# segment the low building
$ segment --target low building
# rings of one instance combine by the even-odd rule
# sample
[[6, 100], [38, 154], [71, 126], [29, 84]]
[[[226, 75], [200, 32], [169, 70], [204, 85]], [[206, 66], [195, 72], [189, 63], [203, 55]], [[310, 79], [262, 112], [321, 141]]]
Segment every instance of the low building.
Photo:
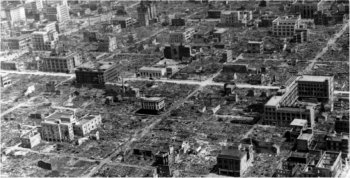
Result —
[[241, 143], [237, 148], [230, 148], [222, 150], [220, 154], [218, 155], [217, 160], [217, 164], [218, 170], [220, 175], [225, 175], [239, 177], [243, 176], [244, 172], [251, 166], [254, 158], [253, 157], [253, 146], [251, 145], [244, 147], [243, 147]]
[[150, 77], [148, 78], [161, 78], [165, 76], [166, 74], [166, 68], [147, 67], [141, 67], [138, 72], [138, 75], [141, 77], [146, 78]]
[[186, 28], [188, 29], [173, 31], [174, 32], [170, 32], [169, 37], [169, 42], [170, 44], [174, 44], [190, 42], [190, 41], [192, 38], [195, 31], [194, 28]]
[[111, 19], [112, 25], [113, 23], [115, 25], [120, 24], [121, 28], [128, 28], [132, 26], [136, 23], [136, 20], [130, 17], [118, 16]]
[[89, 134], [90, 134], [90, 132], [96, 129], [101, 125], [102, 121], [101, 115], [88, 115], [81, 118], [73, 126], [74, 134], [78, 136], [85, 136]]
[[229, 33], [228, 35], [227, 30], [228, 29], [222, 28], [217, 28], [213, 30], [211, 34], [212, 34], [211, 37], [213, 42], [216, 43], [221, 43], [225, 42], [228, 38]]
[[223, 72], [228, 73], [248, 73], [248, 64], [239, 64], [230, 62], [223, 64]]
[[142, 110], [151, 111], [160, 112], [165, 110], [165, 98], [161, 97], [143, 97], [142, 96], [141, 101]]
[[309, 30], [307, 29], [297, 28], [299, 29], [295, 29], [294, 40], [296, 43], [300, 43], [307, 42], [309, 38]]
[[313, 170], [312, 171], [314, 174], [315, 175], [310, 177], [338, 177], [341, 172], [342, 168], [342, 164], [341, 153], [337, 152], [325, 151], [323, 154]]
[[37, 128], [33, 129], [29, 131], [22, 135], [21, 136], [21, 147], [28, 148], [32, 148], [39, 144], [41, 140], [41, 138], [40, 133], [39, 133]]
[[252, 11], [222, 11], [221, 13], [220, 20], [220, 24], [222, 24], [224, 26], [238, 26], [247, 25], [248, 22], [253, 19]]
[[20, 36], [15, 37], [3, 38], [1, 42], [2, 44], [2, 48], [10, 50], [25, 50], [29, 48], [31, 43], [31, 35], [29, 34], [25, 34]]
[[264, 51], [264, 42], [262, 41], [248, 41], [248, 52], [251, 53], [258, 53], [262, 54]]
[[173, 18], [175, 19], [171, 19], [171, 25], [174, 26], [185, 26], [186, 24], [186, 23], [185, 19], [179, 18]]
[[94, 63], [92, 62], [88, 62], [81, 65], [80, 65], [75, 69], [76, 81], [79, 84], [85, 85], [102, 86], [107, 82], [118, 81], [119, 79], [119, 71], [117, 70], [117, 66], [115, 63], [109, 62], [98, 62]]
[[98, 40], [98, 34], [97, 36], [98, 32], [96, 31], [84, 31], [83, 33], [83, 37], [84, 41], [91, 42], [97, 42]]
[[[341, 133], [343, 134], [331, 134], [327, 135], [326, 140], [326, 146], [327, 150], [332, 151], [342, 152], [343, 154], [348, 155], [349, 151], [349, 135], [345, 133]], [[346, 155], [345, 157], [347, 157]]]
[[308, 151], [310, 150], [310, 146], [312, 142], [313, 138], [314, 137], [312, 133], [311, 134], [309, 133], [302, 133], [297, 139], [297, 150], [300, 151]]
[[69, 73], [73, 72], [75, 67], [79, 65], [81, 61], [81, 57], [78, 53], [74, 52], [62, 51], [54, 51], [48, 56], [41, 57], [41, 70], [42, 70], [46, 72], [60, 72]]
[[307, 129], [307, 120], [301, 119], [295, 119], [291, 122], [290, 127], [292, 127], [292, 128], [289, 133], [290, 133], [289, 140], [292, 142], [296, 142], [297, 138], [303, 133], [303, 131]]
[[185, 58], [189, 58], [194, 57], [191, 50], [191, 46], [187, 45], [181, 45], [183, 44], [177, 45], [174, 44], [170, 45], [165, 45], [163, 53], [165, 58], [169, 59], [180, 60], [184, 60]]
[[208, 12], [208, 14], [207, 18], [212, 19], [220, 19], [221, 15], [221, 10], [208, 10], [207, 14]]
[[12, 84], [12, 80], [6, 75], [8, 74], [0, 74], [0, 83], [1, 87], [5, 87], [8, 86]]
[[335, 124], [334, 129], [337, 133], [349, 133], [349, 117], [345, 116], [341, 117], [337, 117], [335, 120]]
[[290, 13], [297, 15], [301, 15], [301, 18], [308, 19], [312, 19], [314, 14], [317, 10], [317, 6], [318, 2], [316, 1], [298, 0], [297, 0], [293, 2], [290, 8]]
[[106, 91], [116, 93], [114, 94], [119, 95], [127, 97], [139, 97], [140, 95], [140, 90], [129, 85], [130, 84], [114, 83], [106, 82], [105, 85]]
[[1, 69], [4, 70], [17, 70], [17, 64], [15, 62], [7, 61], [1, 61]]

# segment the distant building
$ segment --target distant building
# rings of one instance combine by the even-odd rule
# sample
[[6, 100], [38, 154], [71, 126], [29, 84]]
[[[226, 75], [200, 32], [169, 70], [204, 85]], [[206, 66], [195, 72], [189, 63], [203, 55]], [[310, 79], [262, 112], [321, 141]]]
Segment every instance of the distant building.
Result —
[[251, 53], [258, 53], [262, 54], [264, 51], [264, 42], [262, 41], [248, 41], [248, 52]]
[[314, 127], [315, 114], [315, 110], [313, 106], [309, 105], [305, 106], [300, 106], [297, 99], [302, 99], [315, 98], [323, 102], [329, 102], [332, 104], [333, 100], [334, 86], [333, 77], [329, 76], [311, 76], [303, 75], [295, 78], [283, 91], [281, 95], [272, 97], [265, 105], [264, 108], [263, 124], [272, 125], [284, 126], [288, 126], [294, 118], [305, 119], [308, 121], [308, 126]]
[[228, 36], [227, 29], [223, 28], [217, 28], [213, 30], [212, 33], [212, 41], [215, 43], [221, 43], [225, 42], [228, 38]]
[[33, 50], [45, 51], [49, 51], [53, 49], [57, 43], [58, 41], [58, 33], [55, 31], [36, 31], [32, 33], [32, 44]]
[[75, 117], [71, 114], [64, 113], [58, 112], [56, 112], [46, 117], [41, 123], [41, 138], [48, 141], [71, 142], [74, 138], [73, 125], [76, 121], [75, 122]]
[[208, 14], [207, 18], [212, 19], [220, 19], [221, 15], [221, 10], [208, 10], [207, 14], [208, 12]]
[[173, 44], [174, 43], [182, 43], [189, 42], [192, 38], [195, 31], [194, 28], [186, 28], [188, 29], [181, 30], [170, 32], [169, 37], [169, 43]]
[[183, 60], [185, 58], [189, 58], [194, 57], [191, 50], [191, 46], [187, 45], [176, 44], [173, 44], [169, 45], [165, 45], [164, 52], [163, 50], [164, 56], [165, 58], [170, 59], [179, 60]]
[[70, 18], [69, 12], [69, 8], [68, 5], [64, 4], [53, 4], [47, 7], [46, 8], [46, 18], [50, 21], [56, 21], [60, 23], [68, 21]]
[[135, 24], [135, 20], [130, 17], [118, 16], [111, 19], [112, 24], [117, 25], [115, 24], [120, 24], [121, 26], [121, 28], [127, 28], [133, 26]]
[[165, 99], [162, 97], [143, 97], [142, 96], [141, 101], [142, 110], [152, 111], [157, 112], [164, 111], [165, 109]]
[[181, 18], [173, 18], [175, 19], [171, 19], [171, 25], [174, 26], [185, 26], [186, 22], [185, 19]]
[[4, 70], [17, 70], [17, 64], [15, 62], [7, 61], [1, 61], [1, 69]]
[[45, 56], [41, 58], [41, 62], [42, 70], [48, 72], [60, 72], [69, 73], [73, 72], [75, 67], [80, 64], [81, 58], [81, 57], [78, 53], [72, 52], [67, 52], [65, 51], [61, 52], [57, 52], [53, 51], [49, 56]]
[[348, 157], [349, 149], [349, 136], [347, 133], [343, 133], [341, 134], [328, 134], [326, 137], [326, 149], [330, 151], [334, 151], [341, 152], [347, 156], [344, 157]]
[[76, 82], [79, 84], [87, 85], [104, 86], [105, 83], [114, 81], [119, 80], [119, 72], [117, 69], [117, 65], [113, 63], [109, 62], [98, 62], [96, 63], [88, 62], [78, 66], [77, 67], [75, 71], [76, 78]]
[[152, 78], [161, 78], [165, 76], [166, 74], [166, 68], [147, 67], [142, 67], [140, 68], [138, 73], [140, 77], [149, 78], [147, 77]]
[[225, 26], [239, 26], [246, 25], [249, 21], [253, 19], [252, 12], [253, 11], [222, 11], [221, 13], [220, 20], [220, 24], [221, 24]]
[[299, 28], [300, 23], [301, 19], [299, 15], [298, 17], [292, 16], [283, 16], [285, 17], [280, 17], [276, 18], [273, 22], [272, 31], [273, 31], [273, 35], [279, 37], [293, 37], [294, 35], [295, 29]]
[[312, 0], [313, 1], [303, 0], [295, 0], [291, 6], [290, 11], [290, 12], [297, 15], [301, 15], [301, 18], [306, 19], [312, 19], [314, 16], [314, 14], [317, 10], [317, 3], [319, 2]]
[[236, 148], [231, 148], [222, 150], [220, 154], [218, 155], [217, 160], [217, 164], [218, 170], [220, 175], [226, 175], [230, 176], [239, 177], [243, 176], [244, 172], [251, 166], [254, 159], [253, 154], [253, 147], [252, 145], [246, 146], [242, 146], [242, 144], [241, 144]]
[[141, 26], [147, 26], [151, 24], [152, 22], [156, 22], [157, 20], [157, 14], [155, 2], [149, 1], [141, 1], [140, 5], [141, 6], [137, 7], [138, 19], [138, 24]]
[[229, 62], [223, 65], [223, 72], [228, 73], [248, 73], [248, 64], [241, 64]]
[[96, 31], [84, 31], [83, 33], [83, 37], [84, 41], [90, 42], [94, 42], [98, 41], [98, 32]]
[[6, 75], [8, 74], [0, 74], [0, 85], [1, 87], [5, 87], [11, 85], [12, 84], [12, 80]]
[[27, 34], [26, 34], [19, 36], [15, 37], [3, 38], [1, 42], [1, 47], [2, 49], [15, 50], [25, 50], [29, 48], [31, 43], [31, 35]]
[[124, 96], [127, 97], [139, 97], [140, 95], [140, 90], [129, 85], [130, 84], [114, 83], [106, 82], [105, 85], [106, 91], [110, 91], [114, 92], [118, 95]]
[[82, 117], [78, 120], [76, 124], [73, 125], [74, 134], [78, 136], [85, 136], [89, 134], [90, 134], [90, 132], [96, 129], [101, 125], [102, 121], [101, 115], [90, 115]]
[[37, 128], [31, 130], [30, 131], [25, 133], [26, 134], [21, 135], [21, 147], [28, 148], [32, 148], [39, 144], [41, 140], [41, 138], [40, 133], [39, 133]]

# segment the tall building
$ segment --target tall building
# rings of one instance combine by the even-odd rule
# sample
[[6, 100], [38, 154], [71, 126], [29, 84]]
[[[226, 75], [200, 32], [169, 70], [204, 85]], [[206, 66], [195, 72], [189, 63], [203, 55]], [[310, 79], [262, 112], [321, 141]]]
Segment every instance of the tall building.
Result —
[[82, 57], [78, 54], [79, 53], [62, 51], [58, 52], [54, 51], [49, 55], [51, 56], [46, 56], [41, 58], [41, 70], [48, 72], [60, 72], [69, 73], [73, 72], [75, 67], [80, 64], [81, 58]]
[[104, 86], [106, 82], [110, 82], [117, 81], [119, 78], [119, 72], [117, 69], [117, 65], [113, 63], [109, 62], [100, 62], [96, 63], [88, 62], [77, 67], [75, 71], [76, 79], [77, 84], [89, 85]]
[[138, 22], [140, 26], [146, 26], [150, 25], [150, 23], [158, 21], [157, 20], [157, 14], [155, 2], [149, 1], [141, 1], [140, 5], [137, 9], [138, 17]]
[[58, 39], [58, 33], [55, 31], [36, 31], [32, 33], [32, 44], [33, 50], [46, 51], [52, 50], [57, 43]]
[[46, 9], [46, 18], [50, 21], [64, 22], [68, 21], [70, 19], [68, 5], [62, 4], [55, 4], [48, 6]]
[[20, 6], [12, 7], [6, 7], [4, 10], [7, 18], [10, 22], [12, 24], [19, 21], [26, 21], [25, 9], [23, 5], [18, 5]]
[[301, 99], [301, 100], [310, 98], [314, 98], [320, 101], [325, 102], [330, 102], [332, 106], [334, 88], [332, 76], [299, 76], [295, 79], [283, 90], [279, 96], [275, 96], [270, 99], [264, 106], [263, 124], [269, 125], [288, 126], [296, 118], [307, 120], [309, 127], [314, 127], [315, 114], [315, 110], [313, 106], [307, 105], [301, 106], [298, 100]]
[[284, 17], [279, 17], [275, 19], [272, 23], [272, 27], [273, 35], [279, 37], [293, 37], [294, 33], [295, 33], [295, 29], [299, 28], [300, 23], [301, 19], [300, 16], [282, 16]]

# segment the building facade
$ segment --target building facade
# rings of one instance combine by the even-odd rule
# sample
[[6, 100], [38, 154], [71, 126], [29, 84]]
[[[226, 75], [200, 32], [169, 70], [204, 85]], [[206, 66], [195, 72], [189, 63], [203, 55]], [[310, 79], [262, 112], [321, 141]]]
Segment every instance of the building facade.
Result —
[[114, 17], [111, 21], [113, 22], [111, 23], [115, 25], [120, 24], [121, 26], [121, 28], [127, 28], [133, 26], [135, 24], [135, 20], [130, 17], [116, 16], [118, 17]]
[[3, 49], [14, 50], [25, 50], [29, 48], [31, 43], [31, 36], [29, 34], [26, 34], [16, 37], [3, 38], [1, 42], [2, 44], [1, 43]]
[[18, 5], [20, 6], [12, 7], [5, 8], [5, 13], [7, 18], [10, 22], [12, 24], [19, 21], [26, 21], [25, 7], [22, 5]]
[[102, 118], [101, 115], [89, 115], [80, 119], [77, 123], [73, 125], [74, 135], [81, 136], [85, 136], [89, 134], [92, 131], [96, 129], [100, 126], [102, 122]]
[[54, 52], [49, 55], [51, 56], [46, 56], [41, 58], [41, 66], [43, 71], [50, 72], [60, 72], [69, 73], [73, 72], [75, 67], [80, 64], [81, 58], [81, 57], [78, 53], [72, 52], [60, 52], [58, 53]]
[[248, 41], [248, 52], [251, 53], [261, 53], [261, 55], [264, 51], [264, 42], [262, 41]]
[[140, 77], [146, 78], [150, 77], [148, 78], [161, 78], [165, 76], [166, 72], [166, 68], [147, 67], [142, 67], [140, 68], [138, 73]]
[[58, 39], [58, 33], [55, 31], [36, 31], [32, 33], [32, 41], [31, 39], [33, 50], [44, 51], [48, 51], [53, 49], [57, 43]]
[[173, 44], [176, 43], [174, 44], [180, 43], [184, 43], [189, 42], [192, 38], [195, 31], [194, 28], [188, 28], [183, 30], [170, 32], [169, 37], [169, 43]]
[[72, 141], [74, 138], [73, 125], [72, 123], [64, 122], [60, 121], [62, 120], [46, 120], [41, 122], [41, 135], [42, 139], [49, 141], [68, 142]]
[[164, 111], [165, 109], [165, 99], [162, 97], [141, 97], [141, 106], [143, 110], [147, 110], [159, 112], [160, 111]]
[[104, 86], [105, 83], [114, 81], [119, 80], [119, 72], [117, 69], [117, 65], [113, 63], [104, 62], [100, 62], [96, 63], [89, 62], [81, 65], [76, 68], [75, 73], [76, 77], [76, 81], [78, 84], [89, 85], [95, 85]]
[[222, 11], [221, 13], [220, 20], [220, 24], [224, 25], [225, 26], [239, 26], [246, 25], [249, 21], [253, 19], [252, 11]]
[[299, 28], [299, 26], [301, 18], [299, 15], [298, 17], [292, 16], [286, 16], [282, 17], [279, 17], [275, 19], [272, 23], [272, 27], [273, 35], [279, 37], [293, 37], [294, 35], [295, 29]]
[[298, 0], [292, 3], [291, 8], [290, 10], [292, 14], [293, 13], [297, 15], [301, 15], [301, 18], [306, 19], [312, 19], [314, 16], [314, 14], [317, 10], [317, 3], [319, 2], [312, 0], [313, 1], [302, 0]]
[[21, 147], [28, 148], [32, 148], [39, 144], [41, 140], [41, 138], [40, 133], [39, 133], [37, 128], [33, 129], [28, 132], [27, 132], [21, 136]]
[[64, 4], [54, 4], [52, 5], [47, 7], [46, 10], [46, 18], [50, 21], [56, 21], [60, 23], [68, 21], [70, 18], [69, 14], [69, 10], [68, 5]]
[[150, 23], [157, 21], [157, 15], [156, 6], [154, 2], [150, 1], [141, 1], [140, 5], [137, 9], [138, 18], [137, 20], [139, 25], [142, 26], [146, 26], [150, 25]]

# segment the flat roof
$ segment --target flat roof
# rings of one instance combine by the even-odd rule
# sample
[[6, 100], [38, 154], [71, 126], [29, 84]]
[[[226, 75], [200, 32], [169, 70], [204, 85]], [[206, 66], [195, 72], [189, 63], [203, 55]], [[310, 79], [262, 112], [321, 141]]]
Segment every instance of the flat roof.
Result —
[[106, 70], [110, 68], [110, 67], [114, 65], [114, 63], [112, 62], [97, 62], [95, 63], [90, 61], [85, 63], [84, 63], [78, 66], [77, 69], [90, 69], [94, 70], [92, 69], [101, 70]]
[[62, 118], [62, 117], [66, 118], [70, 118], [73, 114], [73, 113], [60, 112], [56, 112], [44, 118], [45, 121], [51, 121]]
[[304, 133], [300, 135], [297, 139], [304, 140], [311, 140], [313, 136], [313, 134]]
[[242, 151], [235, 149], [224, 149], [226, 150], [222, 150], [218, 157], [223, 158], [241, 158], [245, 155], [244, 154]]
[[152, 102], [164, 100], [164, 97], [142, 97], [140, 98], [144, 101], [154, 101]]
[[128, 16], [127, 16], [116, 16], [111, 19], [113, 20], [127, 20], [132, 18]]
[[272, 97], [271, 97], [269, 101], [264, 105], [266, 106], [275, 106], [281, 101], [282, 97], [283, 96], [274, 96]]
[[326, 80], [331, 78], [331, 76], [316, 76], [308, 75], [304, 75], [302, 76], [297, 79], [298, 81], [313, 82], [325, 82]]
[[80, 123], [77, 125], [81, 125], [86, 123], [94, 119], [100, 115], [89, 115], [87, 116], [86, 116], [82, 118], [78, 121]]
[[291, 123], [290, 125], [293, 126], [303, 126], [307, 124], [307, 120], [301, 119], [294, 119]]
[[217, 29], [213, 29], [215, 30], [214, 33], [223, 33], [227, 31], [227, 29], [225, 28], [215, 28]]
[[142, 67], [138, 70], [151, 70], [156, 71], [163, 70], [167, 70], [164, 68], [151, 67], [147, 67], [146, 66]]
[[264, 42], [262, 41], [248, 41], [248, 43], [258, 44], [262, 44]]

